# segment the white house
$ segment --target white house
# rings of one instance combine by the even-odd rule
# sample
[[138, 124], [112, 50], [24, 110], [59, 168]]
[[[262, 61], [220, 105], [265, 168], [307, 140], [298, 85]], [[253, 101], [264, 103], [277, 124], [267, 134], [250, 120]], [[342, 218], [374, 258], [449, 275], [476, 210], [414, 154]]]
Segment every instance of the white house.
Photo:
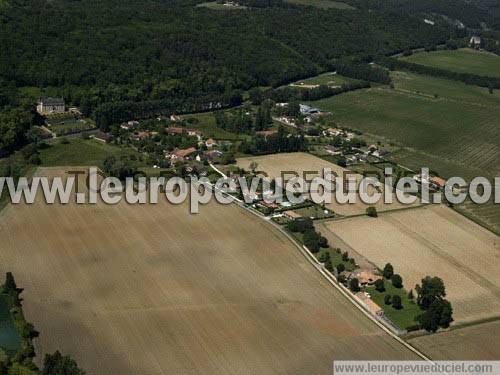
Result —
[[470, 45], [470, 47], [478, 49], [481, 47], [481, 43], [482, 43], [481, 37], [477, 36], [472, 36], [469, 43]]
[[64, 113], [65, 111], [65, 103], [63, 98], [53, 98], [49, 97], [47, 98], [43, 98], [39, 99], [37, 106], [37, 111], [41, 114]]

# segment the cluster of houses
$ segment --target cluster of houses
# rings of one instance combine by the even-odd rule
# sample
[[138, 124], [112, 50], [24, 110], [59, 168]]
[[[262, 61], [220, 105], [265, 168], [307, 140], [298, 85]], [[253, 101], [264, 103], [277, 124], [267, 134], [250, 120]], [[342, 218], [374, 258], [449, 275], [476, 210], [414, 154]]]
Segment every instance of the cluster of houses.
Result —
[[[372, 144], [365, 149], [356, 148], [352, 148], [348, 155], [344, 155], [344, 148], [340, 146], [326, 145], [324, 147], [325, 153], [332, 156], [338, 156], [343, 155], [346, 159], [346, 163], [351, 165], [354, 164], [364, 163], [368, 162], [370, 156], [380, 158], [388, 152], [382, 150], [376, 145]], [[355, 134], [352, 132], [336, 128], [329, 128], [323, 131], [323, 135], [329, 137], [340, 137], [344, 144], [351, 142], [355, 138]]]
[[[316, 108], [303, 104], [299, 104], [300, 115], [303, 116], [303, 120], [305, 124], [311, 124], [317, 117], [325, 115], [329, 113]], [[282, 116], [275, 118], [275, 120], [292, 127], [297, 127], [297, 120], [295, 117], [287, 116]], [[288, 103], [277, 103], [276, 106], [280, 108], [288, 107]]]
[[[169, 126], [165, 128], [166, 134], [170, 136], [180, 135], [184, 134], [191, 137], [196, 137], [198, 144], [202, 149], [204, 145], [207, 151], [201, 151], [195, 147], [191, 147], [184, 149], [176, 149], [172, 151], [164, 150], [164, 156], [173, 164], [180, 162], [192, 162], [196, 161], [200, 162], [206, 160], [210, 162], [216, 162], [224, 153], [216, 148], [220, 143], [211, 138], [205, 139], [202, 132], [196, 129], [174, 126]], [[136, 141], [143, 140], [157, 136], [159, 133], [156, 131], [145, 130], [141, 131], [134, 131], [141, 124], [135, 120], [122, 123], [119, 127], [132, 133], [131, 138]], [[177, 121], [178, 116], [172, 115], [170, 118], [171, 121]]]

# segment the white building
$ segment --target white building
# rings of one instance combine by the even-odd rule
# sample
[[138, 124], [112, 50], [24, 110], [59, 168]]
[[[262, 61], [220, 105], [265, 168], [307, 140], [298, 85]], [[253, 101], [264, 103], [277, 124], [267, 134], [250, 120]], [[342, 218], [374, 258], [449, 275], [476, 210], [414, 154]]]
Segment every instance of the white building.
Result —
[[63, 98], [53, 98], [49, 97], [47, 98], [41, 98], [38, 102], [37, 107], [37, 111], [41, 114], [64, 113], [65, 111], [65, 103]]

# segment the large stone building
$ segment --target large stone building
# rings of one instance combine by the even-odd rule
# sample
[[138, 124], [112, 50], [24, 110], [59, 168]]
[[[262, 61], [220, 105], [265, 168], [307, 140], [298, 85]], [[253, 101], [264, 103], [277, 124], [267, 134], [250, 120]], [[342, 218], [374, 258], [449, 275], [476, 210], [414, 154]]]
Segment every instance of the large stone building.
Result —
[[40, 114], [65, 113], [65, 103], [63, 98], [53, 98], [49, 97], [47, 98], [42, 98], [38, 101], [37, 110]]

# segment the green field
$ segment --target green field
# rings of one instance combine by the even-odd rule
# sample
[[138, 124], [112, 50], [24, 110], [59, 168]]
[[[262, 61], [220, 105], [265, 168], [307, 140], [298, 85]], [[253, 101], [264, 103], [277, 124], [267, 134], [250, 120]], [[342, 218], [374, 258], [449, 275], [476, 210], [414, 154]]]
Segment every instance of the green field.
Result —
[[426, 166], [446, 177], [458, 174], [466, 178], [484, 174], [488, 176], [497, 175], [500, 171], [500, 133], [498, 129], [500, 122], [500, 93], [489, 94], [488, 90], [456, 82], [411, 74], [395, 72], [393, 76], [395, 88], [381, 87], [351, 92], [314, 102], [313, 105], [332, 112], [335, 120], [339, 125], [361, 130], [366, 133], [380, 136], [388, 142], [401, 146], [401, 151], [394, 155], [395, 161], [414, 169]]
[[351, 10], [356, 9], [350, 5], [343, 2], [336, 1], [330, 0], [287, 0], [287, 2], [294, 4], [300, 5], [311, 6], [320, 8], [325, 9], [330, 9]]
[[141, 156], [132, 149], [106, 144], [92, 139], [84, 140], [79, 138], [69, 139], [69, 143], [58, 143], [52, 144], [40, 151], [40, 157], [42, 162], [42, 166], [66, 166], [70, 165], [77, 166], [96, 166], [101, 167], [105, 158], [112, 155], [116, 156], [127, 155], [136, 155], [139, 160]]
[[325, 73], [314, 77], [303, 80], [298, 81], [293, 83], [292, 85], [298, 85], [302, 84], [307, 85], [321, 85], [336, 86], [340, 86], [345, 83], [356, 82], [358, 80], [352, 79], [341, 75], [329, 73]]
[[439, 68], [461, 73], [470, 73], [483, 76], [500, 77], [500, 57], [490, 53], [469, 49], [461, 49], [457, 50], [444, 50], [433, 52], [425, 52], [417, 53], [413, 55], [405, 57], [401, 57], [401, 59], [410, 62]]
[[8, 307], [2, 295], [0, 295], [0, 349], [3, 349], [8, 355], [12, 355], [20, 349], [21, 344], [21, 340], [16, 330], [15, 323], [13, 318], [9, 311]]

